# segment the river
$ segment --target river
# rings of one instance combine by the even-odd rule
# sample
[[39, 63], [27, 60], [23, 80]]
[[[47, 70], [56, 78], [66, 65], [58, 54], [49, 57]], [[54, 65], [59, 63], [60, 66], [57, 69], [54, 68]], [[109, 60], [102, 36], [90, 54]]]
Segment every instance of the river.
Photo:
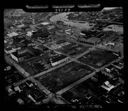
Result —
[[85, 23], [79, 23], [79, 21], [74, 21], [76, 22], [69, 20], [68, 21], [68, 16], [66, 16], [72, 12], [66, 12], [68, 13], [65, 12], [63, 13], [62, 13], [55, 15], [50, 18], [50, 21], [54, 23], [57, 21], [61, 21], [65, 23], [65, 24], [70, 26], [79, 28], [80, 29], [84, 29], [88, 30], [92, 28], [94, 26], [92, 25], [91, 27], [90, 23], [85, 21]]

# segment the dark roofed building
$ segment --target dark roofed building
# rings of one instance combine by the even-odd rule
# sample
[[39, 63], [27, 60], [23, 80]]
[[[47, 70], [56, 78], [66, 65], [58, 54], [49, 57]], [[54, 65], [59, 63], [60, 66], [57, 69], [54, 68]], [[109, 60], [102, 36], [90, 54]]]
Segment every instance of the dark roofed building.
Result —
[[34, 56], [38, 56], [43, 52], [41, 50], [33, 48], [34, 47], [27, 47], [27, 48]]
[[38, 56], [42, 53], [42, 51], [38, 49], [34, 49], [33, 47], [26, 47], [28, 48], [23, 48], [17, 51], [12, 53], [11, 56], [12, 58], [18, 62], [19, 62], [30, 59], [30, 58]]
[[23, 40], [25, 39], [23, 38], [18, 37], [20, 36], [14, 36], [13, 39], [14, 44], [16, 44], [22, 41]]
[[20, 51], [13, 52], [11, 55], [12, 58], [18, 62], [23, 61], [26, 59], [28, 59], [34, 56], [29, 52], [26, 50], [23, 51], [19, 52]]
[[33, 32], [32, 38], [38, 39], [36, 38], [40, 37], [45, 38], [49, 36], [50, 35], [47, 29], [45, 28], [41, 29], [37, 30], [39, 31]]

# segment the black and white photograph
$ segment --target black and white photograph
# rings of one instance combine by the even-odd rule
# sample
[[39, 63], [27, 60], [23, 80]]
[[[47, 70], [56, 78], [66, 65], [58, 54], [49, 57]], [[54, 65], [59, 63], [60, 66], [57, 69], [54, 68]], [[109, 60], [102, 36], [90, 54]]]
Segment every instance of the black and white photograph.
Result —
[[[44, 106], [49, 104], [53, 105], [72, 105], [82, 107], [86, 107], [101, 108], [105, 105], [113, 104], [116, 105], [125, 104], [124, 69], [124, 27], [123, 23], [124, 19], [123, 12], [123, 6], [106, 6], [99, 10], [93, 10], [100, 6], [100, 4], [90, 5], [86, 4], [78, 4], [79, 11], [74, 11], [71, 9], [77, 5], [66, 5], [64, 6], [52, 5], [53, 11], [27, 11], [21, 8], [4, 8], [3, 12], [4, 32], [3, 31], [4, 39], [4, 85], [5, 93], [4, 102], [8, 104], [15, 104], [15, 106], [22, 106], [29, 105], [38, 107], [43, 105]], [[40, 9], [40, 8], [44, 9], [48, 8], [48, 5], [44, 5], [35, 7], [35, 8]], [[27, 8], [34, 9], [30, 6], [26, 6]]]

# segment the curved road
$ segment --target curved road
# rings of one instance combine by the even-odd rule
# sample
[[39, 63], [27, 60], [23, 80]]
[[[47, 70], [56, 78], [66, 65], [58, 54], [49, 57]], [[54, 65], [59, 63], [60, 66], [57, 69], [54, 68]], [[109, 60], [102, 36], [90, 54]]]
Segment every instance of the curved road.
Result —
[[62, 13], [55, 15], [50, 18], [50, 21], [54, 23], [57, 21], [61, 21], [68, 25], [79, 28], [80, 29], [87, 29], [87, 30], [93, 27], [94, 26], [90, 26], [89, 23], [90, 22], [81, 23], [74, 21], [76, 22], [74, 22], [70, 20], [68, 20], [68, 16], [66, 16], [72, 12], [67, 12], [69, 13]]

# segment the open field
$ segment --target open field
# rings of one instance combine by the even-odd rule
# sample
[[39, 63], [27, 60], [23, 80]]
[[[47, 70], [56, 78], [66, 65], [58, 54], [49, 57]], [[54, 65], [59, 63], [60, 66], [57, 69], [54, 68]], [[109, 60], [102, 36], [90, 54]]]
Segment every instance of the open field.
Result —
[[80, 62], [87, 64], [94, 67], [95, 68], [99, 68], [105, 65], [114, 60], [118, 58], [117, 56], [112, 53], [114, 52], [104, 50], [102, 49], [97, 49], [99, 48], [95, 49], [86, 54], [78, 59]]
[[93, 72], [94, 70], [87, 66], [83, 65], [73, 62], [72, 62], [68, 64], [67, 64], [64, 66], [53, 71], [38, 77], [36, 79], [40, 81], [42, 84], [43, 85], [51, 91], [54, 92], [58, 91], [62, 89], [76, 81]]

